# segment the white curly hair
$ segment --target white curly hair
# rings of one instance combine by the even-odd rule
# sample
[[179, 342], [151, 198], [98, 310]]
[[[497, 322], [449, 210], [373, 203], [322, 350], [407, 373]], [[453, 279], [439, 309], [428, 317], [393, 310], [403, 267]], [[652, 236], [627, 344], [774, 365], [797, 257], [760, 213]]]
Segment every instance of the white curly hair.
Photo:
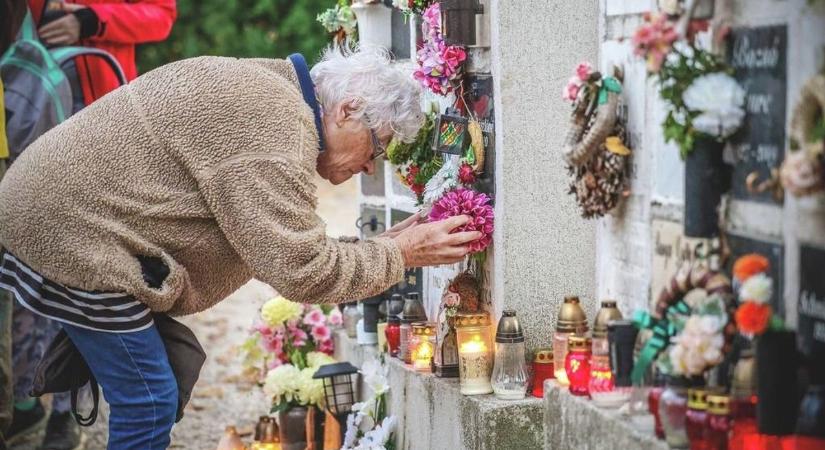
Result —
[[310, 71], [319, 100], [323, 108], [330, 110], [342, 102], [352, 102], [355, 106], [354, 116], [362, 120], [373, 130], [391, 129], [396, 138], [404, 142], [412, 142], [425, 119], [420, 106], [421, 89], [411, 74], [392, 64], [388, 51], [379, 47], [360, 46], [350, 50], [329, 47], [323, 53], [321, 59]]

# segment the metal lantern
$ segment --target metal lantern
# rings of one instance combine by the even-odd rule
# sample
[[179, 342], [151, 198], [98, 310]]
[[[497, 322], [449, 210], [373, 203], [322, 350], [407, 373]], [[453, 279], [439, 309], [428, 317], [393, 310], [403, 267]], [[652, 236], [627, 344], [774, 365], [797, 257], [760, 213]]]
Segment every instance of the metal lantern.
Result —
[[476, 44], [476, 14], [483, 14], [483, 6], [476, 0], [441, 0], [440, 4], [441, 14], [441, 29], [445, 43], [448, 45], [455, 45], [468, 46]]
[[327, 411], [333, 415], [340, 424], [342, 442], [346, 427], [346, 417], [351, 412], [352, 405], [356, 403], [356, 392], [355, 392], [353, 375], [358, 373], [358, 369], [348, 362], [343, 362], [320, 366], [313, 376], [313, 379], [322, 379], [324, 388], [325, 403]]
[[433, 360], [433, 371], [436, 376], [444, 378], [455, 378], [459, 376], [459, 368], [458, 363], [459, 359], [454, 317], [449, 317], [446, 322], [442, 324], [442, 328], [436, 337], [436, 351]]
[[488, 394], [493, 392], [491, 381], [491, 376], [493, 364], [493, 354], [492, 329], [489, 316], [485, 313], [471, 313], [463, 314], [456, 314], [456, 325], [459, 361], [460, 385], [460, 392], [464, 395]]

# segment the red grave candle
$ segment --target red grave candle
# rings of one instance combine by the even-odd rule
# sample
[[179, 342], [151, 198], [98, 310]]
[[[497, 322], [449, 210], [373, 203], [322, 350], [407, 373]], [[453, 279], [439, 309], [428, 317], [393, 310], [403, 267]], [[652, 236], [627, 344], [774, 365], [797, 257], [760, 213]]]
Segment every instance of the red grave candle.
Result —
[[537, 349], [533, 361], [533, 385], [532, 396], [539, 398], [543, 398], [543, 388], [545, 380], [554, 378], [554, 361], [553, 350], [549, 348]]
[[691, 450], [709, 450], [708, 443], [705, 438], [705, 429], [707, 426], [707, 394], [705, 390], [701, 389], [688, 389], [688, 407], [685, 419], [685, 426]]
[[730, 411], [730, 398], [725, 395], [707, 395], [707, 426], [705, 430], [705, 439], [709, 449], [718, 450], [727, 450], [730, 437], [731, 426]]
[[664, 390], [664, 386], [656, 386], [651, 388], [648, 394], [648, 402], [649, 412], [654, 416], [655, 424], [655, 434], [658, 439], [665, 439], [664, 432], [659, 412], [660, 399]]
[[390, 355], [393, 357], [398, 357], [400, 346], [400, 319], [396, 316], [389, 316], [386, 329], [385, 330], [385, 334]]
[[568, 352], [565, 359], [565, 372], [569, 381], [569, 389], [571, 394], [579, 396], [589, 396], [589, 386], [591, 371], [590, 363], [591, 357], [591, 339], [575, 335], [571, 335], [568, 339]]

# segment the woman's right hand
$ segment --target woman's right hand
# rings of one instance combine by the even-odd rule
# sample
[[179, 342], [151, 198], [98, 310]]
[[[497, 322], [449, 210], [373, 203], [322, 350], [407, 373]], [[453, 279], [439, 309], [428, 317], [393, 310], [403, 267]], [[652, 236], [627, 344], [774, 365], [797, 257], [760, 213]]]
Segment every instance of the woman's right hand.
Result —
[[467, 244], [482, 237], [482, 233], [475, 231], [450, 233], [456, 228], [466, 224], [471, 218], [467, 216], [456, 216], [442, 221], [430, 223], [418, 224], [403, 231], [393, 238], [401, 250], [406, 268], [458, 263], [469, 253]]

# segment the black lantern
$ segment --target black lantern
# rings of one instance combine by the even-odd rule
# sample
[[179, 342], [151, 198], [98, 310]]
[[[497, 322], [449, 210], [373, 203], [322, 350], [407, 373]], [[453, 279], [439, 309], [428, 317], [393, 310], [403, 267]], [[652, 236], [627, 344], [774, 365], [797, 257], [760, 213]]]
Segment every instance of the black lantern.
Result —
[[442, 32], [443, 37], [447, 45], [462, 45], [464, 46], [475, 45], [476, 41], [475, 15], [483, 13], [483, 6], [476, 0], [441, 0], [440, 5], [441, 12]]
[[346, 429], [346, 417], [351, 411], [352, 405], [356, 403], [356, 395], [354, 384], [353, 375], [358, 373], [358, 369], [348, 362], [342, 362], [320, 366], [313, 376], [314, 379], [322, 379], [324, 387], [324, 391], [326, 408], [336, 419], [340, 425], [342, 440]]

